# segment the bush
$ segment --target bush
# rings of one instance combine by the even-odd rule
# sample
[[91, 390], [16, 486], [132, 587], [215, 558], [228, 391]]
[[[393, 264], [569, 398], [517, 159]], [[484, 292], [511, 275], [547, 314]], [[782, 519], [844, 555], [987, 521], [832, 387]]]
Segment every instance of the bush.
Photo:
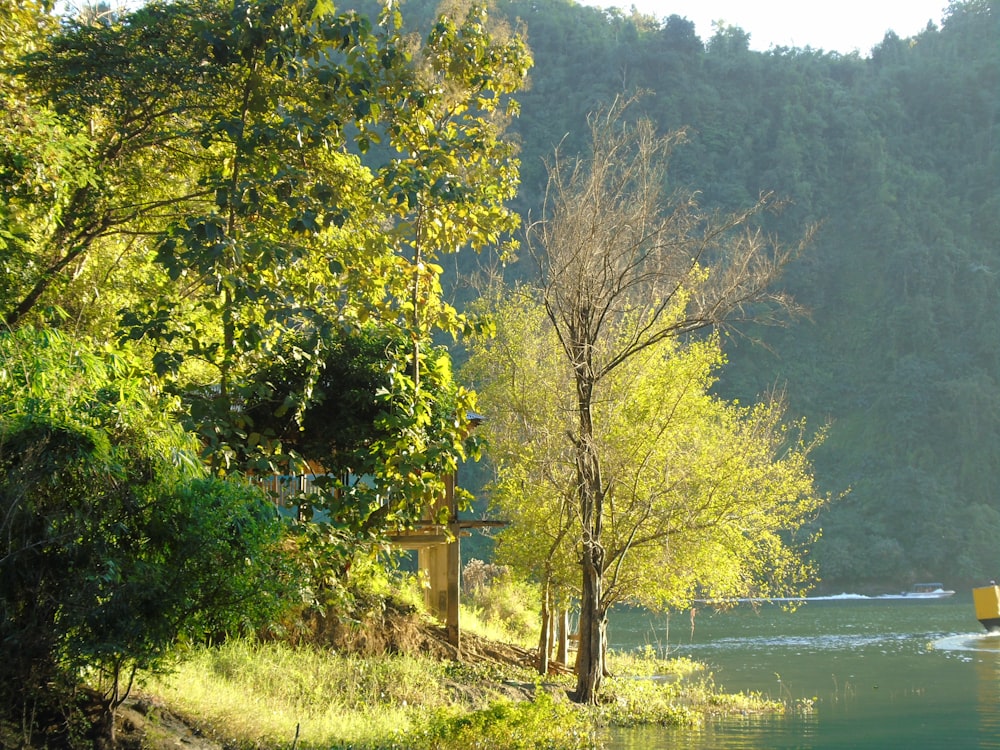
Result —
[[55, 334], [25, 330], [0, 337], [0, 600], [0, 701], [10, 717], [31, 716], [36, 706], [53, 703], [52, 685], [64, 684], [70, 692], [82, 670], [90, 669], [105, 689], [107, 731], [113, 732], [113, 711], [126, 695], [136, 669], [158, 669], [177, 640], [193, 641], [255, 627], [269, 616], [281, 590], [274, 552], [281, 531], [274, 508], [250, 485], [206, 477], [191, 439], [168, 418], [166, 407], [119, 354], [111, 364]]
[[468, 750], [502, 748], [513, 750], [545, 749], [550, 750], [580, 750], [600, 747], [585, 710], [571, 705], [566, 701], [558, 701], [546, 692], [538, 690], [533, 701], [512, 702], [500, 701], [483, 710], [457, 716], [447, 712], [438, 713], [423, 736], [413, 739], [414, 747], [425, 747], [437, 750]]
[[463, 617], [467, 627], [477, 627], [484, 635], [500, 640], [533, 646], [537, 644], [539, 629], [539, 595], [535, 587], [515, 580], [507, 567], [484, 563], [474, 559], [469, 561], [463, 569]]

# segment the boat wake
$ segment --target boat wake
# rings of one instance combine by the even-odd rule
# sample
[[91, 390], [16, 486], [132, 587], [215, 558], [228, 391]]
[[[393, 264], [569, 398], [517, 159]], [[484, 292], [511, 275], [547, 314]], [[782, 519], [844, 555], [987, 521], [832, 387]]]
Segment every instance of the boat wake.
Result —
[[933, 649], [944, 651], [966, 651], [1000, 653], [1000, 633], [991, 632], [991, 633], [982, 632], [973, 634], [956, 634], [940, 638], [930, 644]]
[[797, 597], [750, 598], [718, 599], [695, 599], [696, 602], [704, 604], [719, 604], [750, 603], [754, 604], [779, 603], [832, 602], [906, 600], [915, 601], [937, 600], [949, 597], [956, 592], [950, 591], [941, 591], [943, 592], [921, 593], [905, 592], [897, 594], [866, 595], [853, 593], [844, 593], [833, 595]]

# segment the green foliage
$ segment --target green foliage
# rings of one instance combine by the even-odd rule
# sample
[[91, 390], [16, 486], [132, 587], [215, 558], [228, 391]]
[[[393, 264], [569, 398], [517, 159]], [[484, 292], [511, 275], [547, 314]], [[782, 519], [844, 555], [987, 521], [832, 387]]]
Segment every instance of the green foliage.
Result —
[[606, 700], [599, 710], [600, 721], [608, 725], [624, 727], [650, 725], [690, 727], [700, 725], [705, 717], [682, 701], [683, 691], [680, 684], [649, 679], [621, 679], [608, 681]]
[[601, 748], [603, 727], [648, 725], [689, 726], [701, 724], [706, 716], [721, 714], [741, 715], [782, 713], [786, 706], [752, 694], [720, 695], [710, 678], [700, 675], [704, 667], [686, 660], [664, 660], [651, 657], [610, 655], [617, 677], [608, 681], [608, 703], [590, 709], [571, 705], [558, 692], [568, 687], [569, 679], [547, 678], [546, 689], [535, 688], [533, 697], [514, 701], [501, 695], [515, 684], [531, 689], [532, 672], [493, 662], [442, 662], [423, 656], [393, 655], [362, 659], [317, 648], [293, 648], [281, 643], [263, 644], [233, 640], [214, 648], [200, 647], [184, 653], [172, 675], [149, 678], [144, 687], [172, 710], [200, 718], [202, 726], [234, 747], [286, 744], [299, 726], [298, 745], [304, 748], [352, 747], [357, 748]]
[[281, 618], [269, 626], [272, 634], [297, 642], [323, 641], [323, 628], [340, 624], [357, 624], [370, 618], [380, 622], [388, 609], [398, 612], [420, 612], [424, 605], [423, 591], [417, 578], [398, 570], [391, 552], [374, 538], [364, 538], [356, 531], [339, 528], [337, 524], [318, 520], [310, 523], [295, 524], [284, 540], [282, 552], [291, 570], [298, 595], [296, 603], [289, 603]]
[[204, 670], [206, 679], [216, 678], [237, 685], [249, 693], [293, 707], [306, 714], [321, 714], [338, 710], [359, 710], [393, 704], [438, 707], [444, 704], [445, 696], [438, 681], [440, 668], [417, 657], [397, 655], [378, 658], [332, 655], [327, 649], [306, 647], [293, 649], [281, 644], [235, 640], [215, 648], [201, 647], [186, 656], [185, 661]]
[[642, 651], [623, 652], [615, 650], [609, 651], [608, 658], [609, 669], [612, 673], [638, 677], [678, 680], [689, 677], [705, 669], [705, 665], [694, 661], [687, 657], [665, 657], [648, 643]]
[[[298, 493], [288, 487], [283, 496], [287, 505], [297, 507], [299, 517], [313, 517], [315, 510], [340, 533], [362, 544], [377, 540], [386, 529], [408, 526], [441, 491], [443, 477], [455, 472], [458, 461], [477, 454], [479, 441], [463, 431], [465, 411], [470, 408], [469, 393], [453, 384], [448, 352], [442, 347], [422, 347], [418, 353], [423, 396], [413, 400], [414, 372], [410, 342], [397, 331], [379, 331], [370, 326], [323, 340], [291, 342], [278, 349], [271, 364], [254, 375], [238, 417], [241, 428], [251, 436], [243, 462], [250, 462], [269, 445], [280, 445], [286, 457], [270, 457], [265, 467], [281, 469], [283, 474], [318, 473], [307, 490]], [[413, 455], [401, 456], [398, 451], [404, 447]]]
[[367, 466], [351, 463], [364, 460], [360, 453], [377, 432], [379, 416], [389, 410], [379, 397], [388, 391], [391, 367], [407, 365], [408, 341], [390, 331], [382, 333], [369, 326], [356, 332], [344, 331], [326, 341], [290, 340], [273, 352], [271, 362], [253, 374], [244, 410], [250, 429], [292, 446], [304, 460], [319, 463], [336, 475], [352, 470], [357, 474], [366, 474]]
[[[490, 576], [480, 576], [481, 583], [476, 585], [476, 573], [486, 567], [480, 560], [472, 559], [462, 569], [463, 596], [461, 602], [463, 609], [462, 620], [463, 628], [472, 628], [481, 634], [489, 634], [490, 638], [510, 643], [526, 644], [530, 648], [538, 643], [538, 623], [537, 610], [540, 597], [536, 586], [515, 580], [506, 566], [490, 566], [501, 569]], [[476, 622], [475, 626], [470, 623], [470, 618]]]
[[443, 665], [427, 658], [398, 655], [362, 658], [333, 653], [327, 648], [294, 648], [282, 643], [258, 643], [234, 640], [215, 648], [199, 647], [188, 652], [176, 663], [174, 673], [145, 679], [145, 687], [175, 710], [196, 717], [232, 747], [281, 746], [298, 735], [298, 746], [305, 748], [373, 748], [397, 746], [423, 714], [442, 708], [448, 703], [448, 695], [440, 679]]
[[[783, 405], [776, 401], [749, 408], [710, 395], [723, 359], [716, 338], [697, 342], [665, 342], [657, 349], [644, 350], [608, 377], [594, 396], [595, 443], [602, 455], [608, 517], [603, 528], [607, 583], [605, 604], [626, 600], [656, 609], [687, 606], [693, 596], [776, 596], [799, 591], [811, 581], [812, 571], [806, 559], [810, 534], [794, 535], [825, 500], [814, 490], [808, 456], [812, 449], [798, 433], [802, 425], [784, 423]], [[576, 597], [579, 533], [571, 492], [577, 480], [572, 443], [565, 438], [575, 425], [568, 369], [559, 362], [558, 341], [540, 306], [533, 302], [526, 287], [507, 299], [494, 300], [489, 311], [497, 337], [472, 341], [473, 356], [463, 372], [477, 385], [481, 404], [492, 417], [480, 428], [487, 438], [497, 478], [488, 486], [498, 515], [511, 523], [499, 533], [497, 558], [528, 577], [549, 582], [563, 599]]]
[[516, 703], [498, 702], [486, 709], [458, 716], [446, 711], [435, 718], [424, 735], [415, 738], [415, 747], [466, 749], [501, 747], [522, 750], [541, 748], [573, 750], [599, 747], [595, 734], [583, 712], [564, 701], [558, 701], [545, 691], [538, 689], [534, 700]]
[[172, 647], [180, 640], [198, 640], [259, 627], [273, 614], [284, 588], [273, 550], [281, 530], [273, 509], [260, 493], [243, 484], [206, 478], [189, 438], [167, 415], [167, 403], [150, 390], [130, 358], [89, 353], [87, 344], [26, 327], [0, 337], [0, 493], [4, 541], [0, 551], [0, 596], [5, 702], [16, 712], [44, 696], [48, 683], [66, 676], [70, 685], [85, 666], [98, 670], [111, 712], [126, 695], [135, 669], [160, 669]]
[[492, 512], [511, 525], [500, 533], [496, 553], [497, 562], [511, 566], [519, 575], [548, 585], [555, 600], [567, 601], [578, 586], [573, 533], [574, 501], [570, 488], [575, 480], [575, 467], [565, 431], [572, 423], [568, 373], [560, 367], [558, 344], [545, 322], [543, 310], [533, 302], [527, 289], [509, 296], [485, 295], [475, 310], [490, 321], [489, 335], [468, 340], [470, 355], [461, 375], [476, 388], [481, 408], [491, 416], [480, 429], [489, 446], [488, 457], [493, 469], [493, 478], [486, 488], [491, 498]]
[[[500, 137], [531, 61], [519, 36], [492, 31], [482, 6], [442, 16], [421, 44], [403, 32], [399, 12], [387, 8], [376, 25], [355, 11], [337, 12], [331, 3], [185, 0], [146, 4], [132, 13], [98, 24], [70, 21], [50, 35], [29, 25], [39, 12], [16, 16], [18, 33], [34, 32], [39, 42], [18, 65], [4, 71], [5, 82], [32, 92], [33, 114], [52, 122], [48, 130], [16, 117], [0, 133], [17, 169], [10, 176], [11, 214], [6, 234], [13, 246], [0, 310], [11, 327], [58, 312], [62, 323], [114, 336], [109, 310], [120, 313], [119, 341], [138, 342], [156, 376], [172, 380], [177, 391], [192, 394], [191, 422], [217, 475], [248, 468], [269, 470], [287, 456], [244, 422], [245, 388], [292, 339], [311, 338], [312, 369], [303, 385], [296, 415], [308, 404], [325, 344], [370, 322], [401, 346], [386, 358], [381, 434], [368, 436], [380, 502], [405, 526], [443, 491], [443, 477], [463, 456], [469, 395], [450, 389], [447, 356], [430, 345], [436, 333], [460, 332], [465, 321], [442, 297], [439, 260], [450, 253], [506, 242], [518, 220], [505, 203], [514, 196], [518, 170], [513, 145]], [[51, 178], [44, 196], [25, 181], [41, 171]]]

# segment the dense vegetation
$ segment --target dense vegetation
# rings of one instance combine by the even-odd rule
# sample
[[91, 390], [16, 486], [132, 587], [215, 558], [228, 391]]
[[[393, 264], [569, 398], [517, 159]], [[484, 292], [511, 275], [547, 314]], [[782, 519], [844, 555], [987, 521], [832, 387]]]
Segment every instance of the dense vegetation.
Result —
[[[0, 0], [0, 308], [5, 327], [0, 375], [0, 495], [4, 536], [0, 567], [4, 676], [5, 700], [27, 742], [43, 718], [36, 715], [54, 685], [71, 698], [82, 667], [99, 670], [111, 716], [138, 669], [157, 668], [174, 643], [251, 630], [271, 615], [266, 582], [297, 582], [299, 606], [336, 609], [349, 594], [338, 588], [359, 558], [375, 559], [387, 532], [413, 524], [444, 490], [446, 476], [475, 448], [464, 417], [475, 401], [455, 380], [441, 334], [470, 333], [474, 326], [442, 293], [445, 258], [464, 274], [479, 264], [471, 249], [504, 254], [522, 216], [539, 215], [552, 149], [587, 151], [586, 116], [624, 93], [648, 89], [639, 106], [663, 134], [685, 128], [688, 141], [674, 150], [666, 189], [699, 190], [701, 210], [740, 211], [771, 189], [788, 198], [786, 210], [757, 218], [761, 229], [793, 243], [814, 222], [823, 225], [808, 253], [786, 269], [783, 284], [812, 314], [784, 329], [747, 325], [722, 339], [729, 361], [714, 389], [721, 398], [750, 405], [777, 384], [787, 392], [791, 412], [833, 426], [813, 457], [821, 491], [847, 495], [813, 522], [819, 571], [829, 586], [882, 585], [929, 577], [964, 582], [995, 575], [997, 566], [1000, 373], [997, 282], [1000, 229], [1000, 14], [995, 0], [953, 1], [942, 24], [905, 41], [890, 33], [867, 57], [793, 48], [751, 53], [745, 32], [728, 26], [701, 41], [688, 21], [586, 9], [567, 1], [500, 0], [491, 21], [483, 8], [459, 8], [435, 21], [436, 2], [410, 0], [406, 25], [394, 8], [342, 12], [327, 0], [150, 3], [124, 19], [108, 13], [60, 23], [49, 0]], [[329, 523], [285, 535], [281, 556], [272, 556], [281, 526], [245, 477], [337, 462], [342, 473], [293, 501], [326, 511]], [[326, 428], [347, 411], [359, 430], [331, 445]], [[535, 280], [538, 270], [525, 260], [507, 266], [508, 279]], [[518, 93], [534, 56], [532, 87]], [[274, 568], [306, 560], [286, 577]], [[219, 575], [245, 562], [241, 576]], [[526, 33], [531, 54], [511, 28]]]
[[[791, 412], [806, 416], [812, 424], [832, 423], [827, 441], [814, 455], [817, 483], [828, 493], [851, 491], [816, 520], [824, 535], [814, 548], [822, 579], [831, 587], [900, 585], [927, 578], [958, 584], [992, 577], [1000, 566], [1000, 451], [1000, 294], [1000, 9], [994, 0], [952, 2], [942, 23], [905, 40], [890, 32], [867, 56], [806, 49], [748, 50], [748, 36], [738, 28], [722, 28], [709, 40], [698, 39], [690, 22], [676, 16], [663, 19], [601, 11], [558, 0], [543, 2], [500, 1], [499, 10], [524, 24], [535, 61], [531, 88], [521, 95], [522, 113], [512, 126], [521, 139], [522, 179], [518, 210], [537, 213], [545, 180], [543, 164], [559, 141], [564, 149], [585, 147], [587, 112], [625, 90], [649, 89], [643, 107], [664, 129], [687, 128], [688, 143], [675, 149], [670, 177], [677, 185], [699, 189], [703, 206], [730, 210], [753, 201], [761, 191], [775, 190], [791, 203], [763, 226], [790, 242], [811, 222], [823, 222], [810, 250], [787, 270], [782, 283], [811, 314], [787, 328], [745, 329], [724, 341], [730, 362], [721, 375], [718, 392], [748, 403], [773, 386], [786, 387]], [[533, 270], [523, 261], [509, 273], [531, 278]]]
[[[50, 0], [0, 0], [0, 594], [0, 732], [18, 736], [17, 745], [73, 745], [86, 722], [88, 687], [97, 687], [103, 739], [113, 740], [116, 712], [139, 670], [159, 670], [177, 645], [263, 632], [293, 631], [308, 617], [344, 618], [354, 562], [383, 561], [387, 534], [413, 526], [445, 492], [456, 462], [476, 448], [467, 426], [471, 397], [451, 377], [450, 357], [433, 337], [462, 330], [467, 322], [441, 295], [442, 255], [501, 244], [518, 222], [506, 204], [515, 194], [518, 166], [501, 134], [531, 59], [521, 39], [507, 33], [492, 36], [485, 8], [469, 6], [439, 17], [422, 41], [410, 38], [392, 8], [370, 19], [327, 2], [181, 0], [146, 4], [129, 15], [98, 8], [75, 19], [57, 19]], [[304, 515], [320, 507], [325, 524], [284, 522], [259, 478], [315, 472], [318, 461], [331, 471], [311, 484], [296, 482], [288, 501]], [[322, 428], [347, 410], [355, 422], [331, 443]]]

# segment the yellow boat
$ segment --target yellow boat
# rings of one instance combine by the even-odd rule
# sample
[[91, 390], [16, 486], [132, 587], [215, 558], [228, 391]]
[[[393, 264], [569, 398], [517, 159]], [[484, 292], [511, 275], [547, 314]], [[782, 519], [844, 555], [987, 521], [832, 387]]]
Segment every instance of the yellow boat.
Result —
[[1000, 586], [991, 581], [991, 585], [973, 588], [973, 597], [976, 616], [980, 623], [990, 632], [1000, 632]]

